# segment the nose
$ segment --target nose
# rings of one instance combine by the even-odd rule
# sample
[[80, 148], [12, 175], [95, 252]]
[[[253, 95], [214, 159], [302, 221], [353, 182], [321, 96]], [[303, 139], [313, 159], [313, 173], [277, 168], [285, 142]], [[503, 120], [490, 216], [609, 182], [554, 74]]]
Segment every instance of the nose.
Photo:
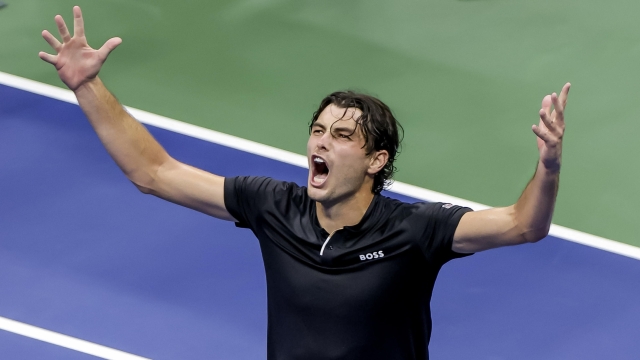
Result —
[[319, 150], [328, 150], [327, 146], [326, 145], [331, 141], [332, 137], [332, 135], [327, 131], [322, 135], [316, 144], [316, 148]]

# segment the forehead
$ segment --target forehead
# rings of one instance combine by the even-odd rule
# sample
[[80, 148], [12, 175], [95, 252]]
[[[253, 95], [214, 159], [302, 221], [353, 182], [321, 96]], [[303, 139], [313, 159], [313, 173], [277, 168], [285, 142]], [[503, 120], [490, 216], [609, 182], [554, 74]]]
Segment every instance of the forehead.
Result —
[[346, 126], [353, 128], [356, 126], [356, 119], [358, 119], [362, 113], [360, 109], [354, 108], [343, 108], [339, 107], [334, 104], [330, 104], [323, 110], [314, 124], [319, 124], [325, 126], [326, 128], [331, 127], [335, 122], [335, 126], [340, 125], [341, 127]]

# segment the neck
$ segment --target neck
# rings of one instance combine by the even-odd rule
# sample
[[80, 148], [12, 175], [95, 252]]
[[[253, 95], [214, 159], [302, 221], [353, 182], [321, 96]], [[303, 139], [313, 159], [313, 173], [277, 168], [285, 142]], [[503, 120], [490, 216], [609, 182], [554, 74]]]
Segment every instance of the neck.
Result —
[[369, 191], [365, 193], [357, 193], [347, 199], [331, 204], [316, 202], [316, 210], [319, 223], [327, 232], [331, 233], [346, 226], [350, 226], [358, 224], [363, 217], [375, 195]]

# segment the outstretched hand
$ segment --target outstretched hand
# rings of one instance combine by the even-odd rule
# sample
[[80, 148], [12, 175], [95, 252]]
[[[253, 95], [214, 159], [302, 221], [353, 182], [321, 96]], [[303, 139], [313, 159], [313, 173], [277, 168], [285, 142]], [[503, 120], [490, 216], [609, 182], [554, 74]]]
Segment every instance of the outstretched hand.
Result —
[[54, 65], [58, 73], [60, 78], [70, 89], [75, 91], [83, 84], [97, 76], [103, 64], [106, 60], [108, 56], [117, 46], [121, 44], [122, 40], [117, 37], [109, 39], [101, 48], [97, 50], [90, 47], [87, 42], [84, 31], [84, 22], [82, 16], [81, 9], [77, 6], [73, 7], [74, 21], [74, 34], [72, 38], [61, 15], [56, 15], [55, 20], [62, 40], [62, 44], [49, 32], [45, 29], [42, 33], [42, 36], [56, 52], [56, 55], [40, 52], [39, 57], [45, 61]]
[[[571, 83], [568, 83], [563, 86], [559, 96], [555, 93], [545, 96], [542, 101], [542, 107], [539, 112], [540, 120], [539, 125], [533, 125], [532, 130], [537, 136], [537, 143], [540, 155], [540, 162], [544, 165], [546, 169], [553, 171], [559, 171], [561, 162], [562, 146], [562, 141], [565, 129], [564, 112]], [[553, 111], [550, 110], [553, 104]]]

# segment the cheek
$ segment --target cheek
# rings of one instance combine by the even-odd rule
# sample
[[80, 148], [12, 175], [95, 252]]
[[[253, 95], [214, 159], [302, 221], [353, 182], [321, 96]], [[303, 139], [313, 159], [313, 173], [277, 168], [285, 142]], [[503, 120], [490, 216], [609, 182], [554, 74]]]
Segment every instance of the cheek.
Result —
[[339, 169], [342, 177], [349, 178], [355, 178], [360, 176], [360, 174], [365, 172], [368, 167], [368, 160], [360, 154], [355, 154], [352, 152], [345, 152], [343, 153], [336, 153], [336, 157], [340, 160], [340, 164]]

